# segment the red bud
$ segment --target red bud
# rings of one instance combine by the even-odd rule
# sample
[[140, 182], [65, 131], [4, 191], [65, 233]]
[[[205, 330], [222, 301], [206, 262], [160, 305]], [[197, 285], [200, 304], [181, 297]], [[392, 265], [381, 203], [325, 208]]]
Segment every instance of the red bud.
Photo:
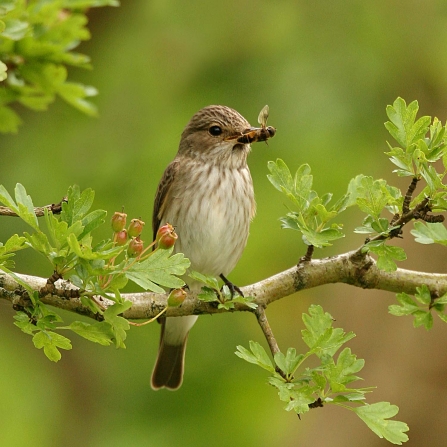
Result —
[[126, 244], [128, 239], [127, 230], [124, 229], [116, 233], [114, 239], [117, 244], [117, 245], [121, 246]]
[[112, 228], [115, 233], [117, 233], [124, 229], [126, 225], [126, 221], [127, 215], [126, 213], [116, 212], [115, 212], [111, 220]]
[[137, 237], [141, 235], [145, 222], [139, 219], [132, 219], [128, 228], [128, 233], [130, 237]]
[[127, 251], [128, 256], [133, 257], [135, 257], [141, 254], [143, 250], [144, 246], [144, 242], [138, 237], [134, 238], [132, 238], [129, 244]]
[[168, 223], [159, 228], [156, 236], [156, 240], [158, 243], [158, 247], [162, 249], [168, 249], [172, 247], [175, 243], [179, 236], [175, 232], [174, 227]]
[[185, 299], [187, 295], [187, 294], [184, 289], [175, 289], [173, 290], [172, 290], [168, 297], [167, 303], [169, 307], [177, 307], [182, 304]]

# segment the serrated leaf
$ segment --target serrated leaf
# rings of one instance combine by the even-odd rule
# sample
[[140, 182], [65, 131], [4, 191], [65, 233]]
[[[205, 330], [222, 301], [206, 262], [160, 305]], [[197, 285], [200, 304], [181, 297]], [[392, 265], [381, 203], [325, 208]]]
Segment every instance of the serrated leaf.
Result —
[[430, 311], [426, 311], [420, 309], [412, 314], [414, 318], [413, 322], [413, 326], [416, 328], [417, 327], [424, 326], [426, 330], [428, 330], [432, 328], [433, 324], [433, 317]]
[[416, 299], [423, 304], [427, 305], [431, 305], [432, 299], [430, 291], [426, 284], [424, 284], [420, 287], [416, 287], [416, 291], [417, 291], [415, 295]]
[[205, 302], [213, 302], [218, 301], [218, 297], [215, 289], [205, 286], [203, 287], [202, 287], [201, 291], [197, 296], [198, 299]]
[[218, 280], [214, 277], [209, 275], [205, 275], [196, 271], [190, 271], [189, 270], [188, 275], [190, 278], [195, 280], [204, 284], [210, 288], [218, 290], [219, 289], [219, 285]]
[[397, 299], [401, 305], [389, 305], [389, 313], [393, 315], [398, 316], [410, 315], [419, 310], [417, 303], [406, 293], [402, 292], [396, 296]]
[[19, 212], [19, 216], [27, 223], [35, 229], [38, 230], [39, 226], [37, 218], [34, 210], [34, 206], [31, 197], [27, 194], [25, 189], [23, 185], [18, 182], [15, 189], [15, 197]]
[[443, 245], [447, 245], [447, 230], [442, 223], [438, 223], [414, 222], [414, 229], [411, 230], [411, 234], [415, 237], [415, 241], [422, 244], [428, 244], [437, 243]]
[[180, 288], [185, 284], [183, 280], [177, 277], [185, 274], [186, 270], [190, 265], [190, 262], [181, 252], [171, 256], [173, 249], [166, 250], [156, 249], [150, 257], [143, 261], [132, 264], [125, 272], [127, 278], [145, 289], [164, 294], [164, 290], [158, 286], [163, 286], [171, 288]]
[[289, 375], [292, 375], [304, 357], [304, 355], [302, 354], [297, 355], [295, 348], [288, 348], [285, 356], [282, 352], [277, 352], [274, 357], [275, 362], [278, 367], [285, 373]]
[[351, 352], [350, 348], [345, 348], [339, 355], [336, 363], [333, 363], [330, 367], [325, 370], [325, 375], [329, 381], [333, 392], [338, 392], [343, 391], [336, 386], [343, 386], [354, 381], [359, 380], [359, 376], [353, 375], [358, 372], [363, 368], [365, 363], [363, 359], [359, 359], [353, 354]]
[[126, 348], [124, 341], [126, 339], [127, 335], [126, 331], [130, 329], [129, 322], [124, 318], [118, 315], [122, 313], [131, 307], [133, 303], [127, 301], [123, 303], [117, 303], [107, 308], [103, 315], [106, 322], [110, 324], [110, 327], [113, 334], [114, 341], [116, 348]]
[[61, 356], [59, 349], [69, 350], [73, 348], [69, 339], [63, 336], [52, 331], [41, 331], [36, 333], [33, 337], [33, 342], [36, 348], [41, 349], [43, 348], [45, 354], [50, 361], [56, 362], [60, 360]]
[[309, 309], [309, 314], [303, 313], [302, 319], [307, 329], [301, 331], [303, 340], [316, 355], [321, 358], [326, 355], [333, 356], [340, 347], [356, 335], [351, 332], [346, 334], [341, 328], [332, 328], [332, 318], [330, 314], [324, 312], [321, 306], [315, 305], [311, 305]]
[[408, 425], [400, 421], [388, 420], [390, 418], [394, 416], [398, 413], [398, 407], [387, 402], [380, 402], [369, 405], [366, 405], [352, 409], [367, 425], [371, 430], [381, 438], [384, 438], [393, 444], [400, 445], [404, 442], [408, 441], [408, 436], [404, 433], [409, 430]]
[[112, 342], [113, 334], [110, 323], [104, 321], [92, 324], [90, 324], [78, 321], [75, 321], [66, 328], [71, 330], [82, 337], [90, 341], [92, 341], [101, 345], [106, 346], [110, 345]]
[[32, 335], [34, 332], [38, 330], [38, 329], [35, 325], [30, 322], [30, 317], [24, 312], [20, 311], [13, 317], [15, 320], [14, 325], [20, 328], [24, 333]]
[[400, 247], [392, 246], [386, 244], [385, 241], [372, 241], [366, 244], [365, 243], [365, 248], [378, 256], [377, 263], [377, 267], [381, 270], [389, 272], [397, 270], [397, 266], [394, 260], [401, 261], [406, 259], [406, 254], [404, 250]]
[[250, 363], [256, 364], [266, 370], [273, 373], [275, 370], [271, 361], [264, 349], [260, 344], [256, 342], [250, 341], [249, 344], [251, 352], [242, 346], [237, 346], [237, 350], [235, 353], [237, 356], [245, 360]]
[[407, 106], [405, 102], [402, 98], [397, 98], [392, 106], [387, 106], [386, 111], [390, 121], [386, 122], [385, 126], [396, 141], [404, 148], [408, 150], [410, 146], [416, 142], [428, 132], [428, 127], [431, 121], [431, 117], [425, 116], [415, 121], [417, 112], [419, 108], [417, 101], [413, 101]]

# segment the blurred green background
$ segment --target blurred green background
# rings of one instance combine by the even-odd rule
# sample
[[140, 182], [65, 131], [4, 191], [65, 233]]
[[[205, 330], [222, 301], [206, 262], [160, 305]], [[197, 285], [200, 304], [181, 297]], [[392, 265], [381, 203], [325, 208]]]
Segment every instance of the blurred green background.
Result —
[[[238, 286], [253, 283], [292, 266], [305, 251], [296, 233], [280, 229], [278, 218], [286, 212], [285, 200], [267, 181], [267, 161], [281, 157], [293, 171], [304, 162], [312, 164], [315, 188], [321, 193], [331, 191], [338, 197], [345, 192], [348, 180], [360, 173], [381, 177], [405, 189], [408, 183], [391, 175], [392, 166], [386, 157], [385, 107], [400, 95], [408, 101], [418, 99], [422, 113], [447, 119], [447, 5], [445, 1], [340, 1], [254, 0], [204, 1], [123, 1], [121, 7], [89, 11], [92, 40], [79, 48], [93, 59], [94, 71], [71, 70], [71, 78], [98, 87], [99, 119], [87, 118], [60, 101], [43, 114], [21, 110], [24, 123], [17, 136], [1, 136], [2, 183], [11, 191], [17, 181], [24, 184], [37, 206], [59, 201], [71, 183], [96, 190], [96, 206], [112, 213], [124, 205], [129, 217], [140, 217], [150, 225], [154, 193], [161, 174], [175, 154], [182, 129], [197, 110], [208, 104], [224, 104], [239, 110], [253, 125], [262, 106], [270, 104], [270, 123], [279, 130], [269, 145], [255, 144], [249, 160], [257, 195], [258, 211], [244, 256], [230, 277]], [[251, 314], [203, 316], [190, 334], [184, 385], [178, 392], [152, 391], [149, 382], [158, 344], [159, 330], [157, 323], [130, 331], [126, 350], [108, 349], [74, 337], [72, 351], [64, 352], [61, 362], [52, 365], [32, 344], [31, 339], [13, 326], [13, 312], [7, 302], [0, 302], [0, 444], [6, 446], [209, 446], [386, 446], [353, 413], [330, 407], [313, 410], [299, 421], [295, 414], [284, 412], [274, 389], [267, 386], [263, 372], [234, 356], [236, 345], [264, 339]], [[282, 300], [269, 307], [268, 315], [281, 347], [304, 349], [300, 338], [301, 314], [312, 303], [318, 303], [335, 317], [337, 325], [358, 335], [348, 346], [367, 363], [361, 374], [366, 386], [379, 385], [368, 401], [386, 400], [401, 407], [398, 419], [410, 424], [410, 446], [447, 444], [444, 417], [447, 400], [446, 328], [437, 320], [432, 332], [412, 328], [412, 320], [388, 316], [386, 307], [395, 301], [394, 294], [356, 289], [346, 285], [333, 285], [310, 290]], [[401, 267], [446, 272], [445, 252], [441, 248], [416, 246], [407, 229], [403, 242], [410, 259]], [[362, 219], [360, 213], [350, 210], [343, 218], [348, 237], [315, 257], [340, 253], [358, 247], [363, 239], [351, 231]], [[24, 251], [17, 256], [18, 271], [48, 277], [52, 272], [45, 260]], [[13, 218], [1, 219], [0, 241], [25, 228]], [[143, 235], [146, 242], [152, 238], [148, 227]], [[109, 236], [106, 225], [97, 238]], [[66, 323], [75, 316], [64, 314]]]

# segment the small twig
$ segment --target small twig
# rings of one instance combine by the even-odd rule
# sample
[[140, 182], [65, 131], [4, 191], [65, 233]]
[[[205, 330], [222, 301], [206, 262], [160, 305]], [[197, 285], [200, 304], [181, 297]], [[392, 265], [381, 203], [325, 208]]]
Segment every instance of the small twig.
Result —
[[162, 315], [165, 313], [168, 307], [166, 307], [161, 311], [157, 314], [157, 315], [150, 319], [142, 323], [137, 323], [129, 321], [128, 321], [130, 325], [137, 327], [143, 326], [147, 324], [149, 324], [156, 320]]
[[314, 250], [314, 246], [313, 245], [309, 245], [307, 249], [306, 253], [304, 256], [300, 258], [298, 265], [305, 262], [310, 262], [312, 259], [313, 254]]
[[417, 183], [420, 179], [417, 177], [413, 177], [412, 181], [409, 186], [404, 198], [402, 209], [402, 214], [407, 214], [410, 210], [410, 205], [413, 193], [414, 193]]
[[[268, 344], [273, 357], [274, 357], [276, 353], [280, 352], [280, 350], [266, 316], [265, 309], [263, 306], [258, 306], [254, 312], [257, 318], [259, 324], [263, 332]], [[276, 371], [285, 379], [287, 378], [286, 374], [282, 370], [276, 366]]]
[[[52, 204], [41, 207], [35, 207], [34, 212], [37, 217], [43, 217], [46, 210], [50, 211], [54, 214], [60, 214], [62, 210], [62, 203], [67, 202], [67, 197], [64, 197], [61, 202], [56, 204]], [[0, 206], [0, 215], [7, 216], [18, 217], [18, 214], [16, 213], [8, 207]]]

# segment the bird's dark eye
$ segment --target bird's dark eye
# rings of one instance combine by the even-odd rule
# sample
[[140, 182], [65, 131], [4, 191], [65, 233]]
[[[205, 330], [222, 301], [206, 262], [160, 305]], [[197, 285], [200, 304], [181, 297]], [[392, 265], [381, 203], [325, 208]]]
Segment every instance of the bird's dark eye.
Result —
[[221, 127], [216, 125], [214, 125], [209, 128], [209, 133], [213, 136], [218, 136], [222, 134], [222, 132], [223, 132]]

